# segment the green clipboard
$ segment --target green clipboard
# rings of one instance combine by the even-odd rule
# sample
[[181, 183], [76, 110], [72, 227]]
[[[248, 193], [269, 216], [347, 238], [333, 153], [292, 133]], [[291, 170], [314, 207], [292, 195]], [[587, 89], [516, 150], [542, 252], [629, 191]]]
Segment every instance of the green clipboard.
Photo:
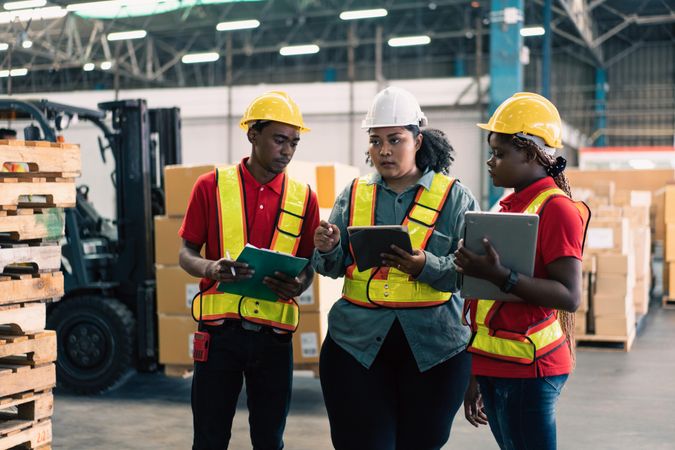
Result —
[[255, 270], [255, 272], [252, 278], [232, 283], [219, 283], [217, 290], [223, 292], [270, 301], [276, 301], [279, 297], [263, 283], [263, 278], [267, 276], [273, 277], [275, 272], [282, 272], [292, 277], [296, 277], [302, 272], [309, 262], [307, 258], [301, 258], [267, 249], [261, 249], [249, 244], [247, 244], [239, 256], [236, 261], [245, 263]]

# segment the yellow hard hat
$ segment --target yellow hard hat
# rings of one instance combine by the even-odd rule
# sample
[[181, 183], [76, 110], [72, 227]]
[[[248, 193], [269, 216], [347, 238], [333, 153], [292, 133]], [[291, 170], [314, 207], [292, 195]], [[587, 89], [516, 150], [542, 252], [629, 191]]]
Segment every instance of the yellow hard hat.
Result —
[[560, 116], [555, 106], [546, 98], [538, 94], [526, 92], [519, 92], [503, 102], [492, 115], [487, 124], [476, 124], [481, 128], [489, 131], [508, 134], [524, 133], [542, 138], [548, 147], [562, 148], [562, 124]]
[[245, 111], [240, 123], [242, 129], [247, 130], [250, 122], [262, 120], [269, 121], [275, 121], [291, 125], [299, 128], [301, 132], [306, 132], [311, 130], [305, 126], [299, 106], [292, 100], [288, 94], [282, 91], [270, 91], [254, 99]]

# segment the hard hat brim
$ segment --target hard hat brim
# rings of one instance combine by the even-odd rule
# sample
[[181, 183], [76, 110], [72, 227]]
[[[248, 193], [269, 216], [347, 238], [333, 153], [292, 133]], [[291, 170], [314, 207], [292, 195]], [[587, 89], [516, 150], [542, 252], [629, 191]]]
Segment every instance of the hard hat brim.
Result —
[[[271, 120], [267, 119], [267, 120], [277, 122], [296, 127], [298, 128], [300, 133], [305, 133], [311, 131], [311, 128], [290, 123], [277, 120]], [[256, 121], [256, 119], [252, 119], [252, 120], [245, 121], [241, 121], [239, 125], [239, 127], [243, 130], [247, 132], [249, 128], [249, 123], [252, 122]], [[263, 119], [258, 119], [261, 120]]]

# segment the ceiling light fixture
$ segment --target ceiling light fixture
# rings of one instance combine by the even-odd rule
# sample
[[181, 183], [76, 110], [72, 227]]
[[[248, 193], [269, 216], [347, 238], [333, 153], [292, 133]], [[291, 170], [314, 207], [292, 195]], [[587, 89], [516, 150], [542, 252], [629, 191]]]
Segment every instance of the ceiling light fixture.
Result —
[[217, 61], [220, 57], [219, 53], [215, 52], [207, 52], [203, 53], [198, 53], [186, 54], [181, 58], [181, 62], [185, 64], [201, 63], [212, 62]]
[[304, 45], [288, 46], [282, 47], [279, 51], [280, 54], [284, 56], [290, 56], [310, 54], [314, 54], [320, 52], [320, 46], [312, 44], [310, 45]]
[[93, 63], [87, 63], [83, 65], [83, 70], [87, 72], [92, 71], [95, 69], [95, 64]]
[[344, 11], [340, 13], [339, 17], [343, 20], [353, 20], [373, 18], [382, 17], [387, 16], [388, 12], [387, 10], [382, 8], [377, 9], [357, 10], [348, 11]]
[[430, 37], [425, 35], [421, 35], [419, 36], [413, 36], [392, 38], [388, 40], [388, 45], [392, 47], [414, 46], [417, 45], [428, 45], [431, 41]]
[[147, 36], [147, 32], [144, 30], [129, 30], [131, 31], [117, 32], [109, 33], [107, 36], [107, 40], [110, 41], [131, 40], [136, 39], [141, 39]]
[[239, 20], [235, 21], [221, 22], [216, 25], [216, 31], [231, 31], [236, 30], [251, 29], [256, 28], [260, 26], [260, 21], [253, 19], [251, 20]]
[[521, 36], [526, 37], [536, 36], [540, 36], [545, 34], [545, 30], [543, 27], [539, 26], [535, 26], [531, 27], [527, 27], [521, 28], [520, 33]]
[[19, 1], [9, 2], [4, 3], [4, 9], [9, 10], [15, 10], [31, 8], [37, 8], [45, 6], [47, 2], [46, 0], [27, 0], [23, 1]]

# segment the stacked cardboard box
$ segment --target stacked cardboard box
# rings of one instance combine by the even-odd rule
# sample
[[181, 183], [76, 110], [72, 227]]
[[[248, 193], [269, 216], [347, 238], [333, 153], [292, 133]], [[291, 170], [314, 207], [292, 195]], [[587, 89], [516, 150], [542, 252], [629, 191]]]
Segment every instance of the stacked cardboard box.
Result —
[[192, 338], [197, 326], [191, 315], [191, 303], [193, 298], [199, 291], [199, 279], [192, 277], [178, 266], [178, 257], [182, 242], [178, 235], [178, 231], [182, 223], [192, 189], [199, 176], [214, 170], [215, 166], [211, 165], [189, 166], [165, 166], [164, 176], [165, 184], [166, 216], [158, 216], [154, 218], [155, 232], [155, 255], [157, 287], [157, 305], [159, 336], [159, 362], [167, 366], [167, 373], [182, 373], [176, 368], [192, 366]]
[[593, 254], [584, 255], [582, 263], [582, 293], [580, 305], [575, 314], [575, 331], [577, 335], [583, 335], [589, 333], [589, 322], [588, 318], [590, 305], [590, 297], [592, 296], [595, 289], [595, 280], [597, 269], [597, 265], [596, 256]]
[[0, 162], [2, 166], [0, 177], [0, 231], [4, 236], [0, 246], [0, 416], [0, 449], [21, 447], [51, 448], [53, 403], [52, 389], [56, 382], [57, 337], [55, 331], [45, 330], [47, 302], [58, 300], [64, 293], [64, 278], [61, 270], [61, 248], [59, 244], [64, 234], [64, 207], [76, 206], [75, 179], [81, 171], [80, 148], [75, 145], [44, 142], [0, 141]]
[[669, 303], [675, 302], [675, 184], [666, 186], [663, 193], [664, 205], [665, 240], [664, 255], [664, 289], [665, 297]]
[[617, 190], [613, 182], [595, 182], [587, 189], [577, 189], [575, 193], [586, 200], [590, 205], [593, 213], [587, 236], [585, 258], [596, 257], [597, 273], [590, 297], [591, 311], [589, 328], [597, 335], [614, 336], [630, 336], [635, 329], [636, 314], [646, 314], [649, 302], [649, 290], [651, 282], [651, 241], [650, 222], [651, 192]]

